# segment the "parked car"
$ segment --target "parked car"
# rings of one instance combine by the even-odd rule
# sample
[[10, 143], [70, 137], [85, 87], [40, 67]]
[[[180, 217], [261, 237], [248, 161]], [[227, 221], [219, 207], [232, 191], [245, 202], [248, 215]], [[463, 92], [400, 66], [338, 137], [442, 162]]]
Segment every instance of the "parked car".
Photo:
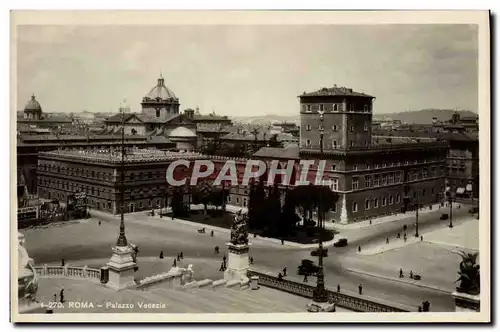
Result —
[[447, 220], [449, 218], [448, 214], [442, 214], [440, 218], [440, 220]]
[[[319, 248], [316, 249], [312, 251], [311, 250], [311, 255], [314, 256], [319, 256]], [[327, 248], [323, 248], [323, 257], [327, 257], [328, 255], [328, 250]]]
[[307, 275], [313, 275], [317, 274], [318, 270], [318, 266], [314, 264], [314, 262], [310, 260], [306, 259], [304, 259], [298, 267], [298, 272], [296, 272], [300, 275], [305, 275], [307, 272]]
[[348, 245], [348, 242], [346, 238], [341, 238], [336, 242], [334, 243], [334, 247], [344, 247]]

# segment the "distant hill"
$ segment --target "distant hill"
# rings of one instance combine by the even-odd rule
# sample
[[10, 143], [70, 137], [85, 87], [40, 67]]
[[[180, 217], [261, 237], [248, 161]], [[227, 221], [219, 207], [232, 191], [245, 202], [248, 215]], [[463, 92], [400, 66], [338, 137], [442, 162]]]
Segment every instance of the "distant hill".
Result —
[[229, 117], [234, 121], [243, 123], [248, 124], [259, 125], [266, 124], [274, 122], [295, 122], [298, 126], [300, 122], [299, 114], [295, 115], [288, 116], [280, 115], [272, 115], [250, 116], [241, 116]]
[[[417, 111], [409, 111], [394, 113], [374, 113], [373, 116], [374, 120], [388, 120], [386, 119], [399, 120], [402, 122], [422, 124], [432, 124], [432, 118], [437, 117], [439, 121], [446, 121], [450, 120], [455, 110], [449, 109], [424, 109]], [[239, 116], [231, 117], [232, 120], [243, 123], [256, 125], [267, 124], [275, 121], [280, 122], [286, 121], [287, 122], [294, 122], [298, 125], [300, 125], [300, 117], [298, 113], [297, 115], [272, 115], [250, 116]], [[477, 113], [465, 110], [459, 110], [461, 117], [468, 116], [477, 116]]]
[[[414, 123], [417, 124], [432, 124], [432, 118], [437, 117], [438, 121], [447, 121], [451, 119], [453, 114], [456, 110], [446, 109], [424, 109], [417, 111], [410, 111], [394, 113], [386, 114], [382, 114], [374, 113], [373, 117], [375, 121], [376, 120], [385, 120], [390, 119], [395, 120], [399, 120], [402, 122], [406, 122], [410, 124]], [[471, 111], [462, 110], [457, 111], [461, 117], [474, 116], [478, 114]]]

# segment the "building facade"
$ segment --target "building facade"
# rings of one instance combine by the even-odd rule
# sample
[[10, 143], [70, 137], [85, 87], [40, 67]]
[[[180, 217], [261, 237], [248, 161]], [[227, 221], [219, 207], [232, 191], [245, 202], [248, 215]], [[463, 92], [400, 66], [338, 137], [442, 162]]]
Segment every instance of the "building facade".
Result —
[[329, 220], [336, 222], [347, 223], [410, 210], [418, 206], [439, 202], [443, 199], [445, 188], [447, 142], [438, 141], [434, 139], [419, 139], [372, 135], [372, 114], [374, 97], [347, 88], [335, 86], [300, 95], [301, 132], [299, 154], [299, 159], [311, 159], [317, 161], [311, 171], [311, 181], [315, 176], [319, 165], [318, 160], [326, 160], [324, 178], [330, 180], [331, 188], [340, 194], [340, 198], [335, 209], [328, 216]]

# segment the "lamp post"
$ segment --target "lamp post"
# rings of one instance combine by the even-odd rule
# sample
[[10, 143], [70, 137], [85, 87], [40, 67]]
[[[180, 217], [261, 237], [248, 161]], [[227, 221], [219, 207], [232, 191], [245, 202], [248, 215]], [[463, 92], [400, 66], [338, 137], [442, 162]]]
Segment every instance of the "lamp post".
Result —
[[[319, 244], [318, 251], [319, 257], [318, 262], [317, 283], [316, 287], [313, 292], [313, 301], [317, 303], [324, 303], [328, 302], [328, 294], [325, 288], [324, 280], [323, 257], [323, 245], [322, 241], [324, 217], [323, 196], [323, 192], [320, 186], [321, 190], [318, 192], [320, 193], [318, 211]], [[323, 122], [323, 112], [319, 112], [320, 116], [321, 124], [319, 129], [320, 135], [320, 155], [324, 154], [323, 153], [323, 143], [324, 129], [322, 124]]]
[[418, 214], [420, 205], [419, 202], [419, 196], [417, 191], [416, 194], [416, 201], [417, 199], [416, 208], [416, 226], [415, 237], [419, 237], [418, 226], [419, 226], [418, 221]]
[[452, 209], [453, 199], [451, 189], [450, 187], [450, 194], [448, 198], [449, 205], [450, 207], [450, 211], [449, 215], [450, 219], [450, 222], [448, 226], [449, 228], [453, 228], [452, 217]]

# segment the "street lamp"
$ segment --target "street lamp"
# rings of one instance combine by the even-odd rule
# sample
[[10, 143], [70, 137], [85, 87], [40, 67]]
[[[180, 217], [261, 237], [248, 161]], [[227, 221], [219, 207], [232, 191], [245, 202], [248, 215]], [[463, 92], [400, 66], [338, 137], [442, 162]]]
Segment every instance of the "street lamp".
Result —
[[419, 202], [419, 196], [417, 191], [416, 194], [416, 201], [417, 199], [416, 208], [416, 228], [415, 237], [419, 237], [418, 226], [419, 226], [418, 221], [418, 214], [420, 205]]
[[453, 228], [452, 217], [452, 209], [453, 199], [451, 189], [450, 187], [450, 193], [448, 199], [449, 204], [450, 208], [450, 213], [449, 218], [450, 216], [450, 222], [448, 226], [449, 228]]
[[[319, 256], [318, 262], [317, 283], [316, 287], [313, 291], [313, 301], [317, 303], [324, 303], [328, 302], [328, 294], [325, 288], [324, 278], [323, 259], [323, 246], [322, 239], [324, 223], [323, 202], [323, 191], [321, 186], [320, 189], [320, 199], [318, 208], [318, 212], [319, 244], [318, 250]], [[324, 134], [323, 119], [323, 112], [319, 111], [320, 116], [321, 124], [319, 128], [320, 136], [320, 154], [323, 155], [323, 138]]]

